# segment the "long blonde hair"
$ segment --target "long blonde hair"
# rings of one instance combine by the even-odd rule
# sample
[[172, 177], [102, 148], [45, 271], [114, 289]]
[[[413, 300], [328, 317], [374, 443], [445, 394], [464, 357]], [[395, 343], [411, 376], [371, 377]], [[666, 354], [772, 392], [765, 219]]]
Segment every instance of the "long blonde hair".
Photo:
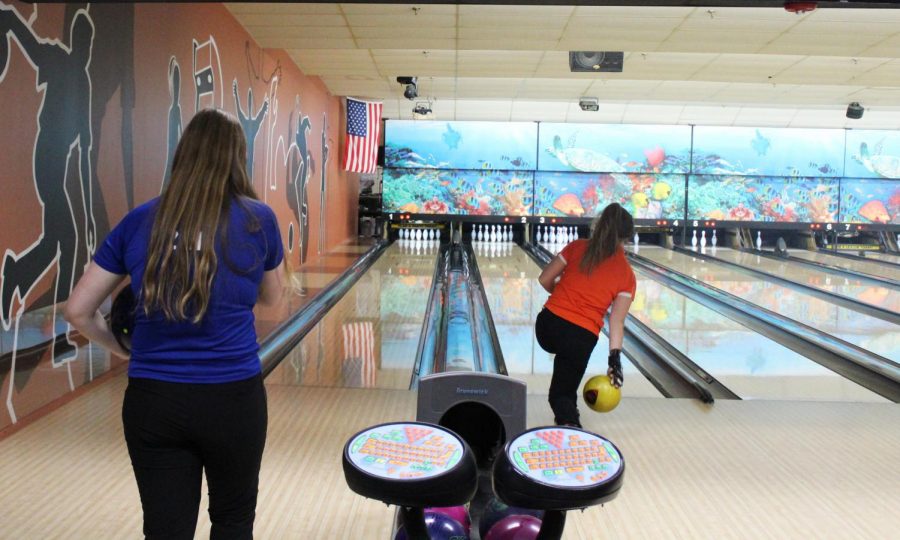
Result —
[[581, 271], [589, 274], [595, 267], [614, 254], [618, 247], [619, 243], [633, 235], [634, 229], [633, 219], [630, 213], [617, 203], [612, 203], [606, 207], [600, 216], [594, 222], [592, 226], [592, 233], [585, 254], [582, 258], [580, 265]]
[[232, 201], [245, 197], [254, 199], [258, 198], [250, 182], [246, 168], [247, 143], [242, 128], [236, 119], [226, 112], [214, 109], [204, 109], [196, 114], [184, 130], [173, 159], [170, 182], [161, 197], [155, 216], [148, 249], [147, 263], [142, 282], [142, 297], [145, 313], [159, 309], [167, 320], [190, 320], [195, 323], [200, 322], [208, 310], [213, 280], [218, 264], [215, 248], [217, 235], [227, 236], [227, 218]]

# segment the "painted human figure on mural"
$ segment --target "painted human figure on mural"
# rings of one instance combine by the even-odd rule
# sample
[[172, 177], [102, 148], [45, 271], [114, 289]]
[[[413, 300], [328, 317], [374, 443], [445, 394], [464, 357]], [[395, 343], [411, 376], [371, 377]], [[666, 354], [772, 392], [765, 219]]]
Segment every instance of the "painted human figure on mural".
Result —
[[300, 264], [305, 263], [308, 254], [309, 232], [308, 183], [311, 167], [311, 157], [308, 136], [311, 131], [311, 122], [308, 116], [300, 113], [295, 139], [300, 156], [300, 169], [299, 174], [295, 181], [296, 197], [296, 206], [299, 212], [298, 234], [300, 247]]
[[[39, 37], [15, 9], [0, 4], [0, 36], [8, 36], [17, 43], [37, 73], [37, 90], [44, 95], [38, 111], [38, 130], [33, 149], [33, 177], [37, 197], [42, 207], [42, 229], [34, 243], [20, 253], [7, 249], [4, 255], [1, 269], [0, 316], [5, 329], [9, 329], [14, 319], [19, 316], [30, 292], [46, 272], [56, 266], [57, 272], [52, 301], [55, 305], [66, 300], [73, 287], [79, 242], [84, 242], [89, 258], [96, 248], [96, 228], [93, 215], [91, 166], [90, 161], [92, 143], [91, 122], [91, 81], [88, 69], [90, 64], [94, 33], [94, 25], [87, 11], [79, 10], [71, 21], [68, 45], [58, 41]], [[78, 149], [82, 208], [84, 217], [84, 232], [80, 234], [72, 197], [66, 190], [69, 156]], [[53, 357], [55, 363], [74, 358], [76, 352], [74, 343], [69, 341], [71, 348], [65, 358], [57, 357], [54, 346]], [[13, 311], [15, 295], [19, 298], [19, 310]], [[58, 317], [54, 311], [54, 329]], [[69, 328], [66, 324], [67, 341]]]
[[320, 255], [325, 250], [326, 230], [325, 226], [326, 206], [326, 178], [327, 164], [329, 149], [327, 142], [327, 114], [323, 112], [323, 122], [321, 136], [321, 156], [322, 154], [321, 167], [320, 196], [320, 217], [319, 240], [318, 251]]
[[171, 171], [175, 150], [180, 139], [182, 131], [182, 114], [180, 102], [180, 96], [181, 78], [180, 67], [175, 56], [170, 57], [168, 72], [168, 83], [170, 96], [171, 100], [168, 112], [167, 135], [167, 153], [163, 183], [160, 190], [160, 194], [168, 184], [171, 176]]
[[[224, 108], [224, 100], [222, 86], [222, 73], [221, 62], [216, 42], [211, 35], [207, 41], [200, 43], [196, 39], [192, 40], [193, 51], [192, 55], [193, 75], [195, 94], [195, 112], [207, 107]], [[216, 91], [217, 87], [219, 92], [217, 99]]]
[[247, 141], [247, 164], [248, 174], [252, 183], [255, 146], [255, 141], [261, 125], [267, 114], [269, 103], [268, 98], [264, 99], [263, 106], [254, 114], [254, 105], [253, 92], [252, 88], [248, 88], [247, 106], [248, 106], [247, 114], [245, 114], [239, 102], [238, 87], [236, 78], [233, 82], [233, 92], [235, 104], [235, 108], [237, 115], [246, 137]]

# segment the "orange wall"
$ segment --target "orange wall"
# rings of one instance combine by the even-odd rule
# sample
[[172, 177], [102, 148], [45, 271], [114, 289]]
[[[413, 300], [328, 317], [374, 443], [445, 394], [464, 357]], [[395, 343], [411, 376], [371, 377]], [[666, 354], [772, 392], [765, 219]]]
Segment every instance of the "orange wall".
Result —
[[[0, 170], [0, 255], [0, 307], [4, 316], [0, 336], [0, 431], [50, 405], [119, 365], [103, 351], [65, 345], [67, 328], [59, 310], [96, 246], [129, 209], [158, 195], [163, 185], [167, 154], [177, 139], [170, 138], [170, 114], [174, 102], [169, 69], [177, 63], [181, 77], [177, 93], [183, 127], [197, 110], [193, 72], [211, 66], [212, 94], [200, 96], [200, 107], [215, 106], [237, 114], [233, 87], [236, 83], [240, 106], [251, 117], [267, 102], [254, 143], [252, 178], [259, 197], [276, 210], [286, 246], [291, 228], [294, 232], [289, 256], [294, 268], [301, 264], [300, 156], [297, 133], [301, 118], [308, 117], [307, 260], [356, 234], [358, 176], [340, 169], [344, 106], [317, 78], [304, 76], [284, 51], [261, 50], [221, 4], [95, 4], [79, 13], [77, 5], [0, 2], [0, 37], [0, 56]], [[84, 189], [79, 173], [83, 146], [87, 173], [92, 189]], [[72, 29], [86, 31], [93, 41], [74, 41]], [[87, 220], [82, 202], [89, 191], [92, 195]], [[329, 150], [323, 173], [322, 135]], [[254, 108], [249, 112], [247, 90], [253, 90]], [[95, 225], [95, 241], [89, 242], [92, 221]], [[325, 209], [321, 205], [323, 184], [325, 188]]]

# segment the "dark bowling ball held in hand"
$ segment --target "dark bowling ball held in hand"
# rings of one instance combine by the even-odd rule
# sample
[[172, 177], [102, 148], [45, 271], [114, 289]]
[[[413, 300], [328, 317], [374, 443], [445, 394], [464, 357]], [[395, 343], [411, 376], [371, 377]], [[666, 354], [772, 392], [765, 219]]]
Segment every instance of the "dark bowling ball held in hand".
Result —
[[114, 298], [110, 313], [110, 327], [117, 341], [124, 350], [131, 352], [131, 343], [134, 326], [135, 302], [135, 296], [130, 285], [122, 289], [116, 297]]

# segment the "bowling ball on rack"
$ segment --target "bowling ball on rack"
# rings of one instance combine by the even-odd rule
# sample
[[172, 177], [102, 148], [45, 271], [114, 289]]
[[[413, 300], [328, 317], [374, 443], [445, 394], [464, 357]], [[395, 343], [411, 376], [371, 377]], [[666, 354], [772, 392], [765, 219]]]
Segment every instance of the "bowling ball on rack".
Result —
[[135, 296], [130, 285], [128, 285], [121, 290], [116, 296], [113, 302], [110, 313], [110, 328], [115, 338], [122, 348], [129, 352], [131, 351], [131, 341], [134, 328], [135, 302]]
[[[430, 540], [468, 540], [469, 536], [465, 528], [462, 524], [450, 517], [444, 514], [428, 510], [424, 511], [426, 527]], [[404, 526], [400, 526], [395, 535], [393, 540], [407, 540], [408, 538]]]
[[530, 509], [506, 505], [496, 497], [492, 497], [485, 505], [478, 524], [480, 535], [483, 539], [494, 525], [503, 519], [515, 515], [519, 516], [526, 515], [531, 516], [539, 520], [543, 518], [544, 513], [543, 510]]
[[613, 386], [607, 374], [591, 377], [585, 384], [583, 388], [583, 398], [588, 407], [597, 412], [609, 412], [616, 408], [621, 399], [621, 389]]
[[514, 514], [505, 517], [493, 525], [484, 537], [484, 540], [534, 540], [537, 538], [541, 528], [542, 520], [530, 515], [521, 515]]
[[426, 513], [430, 512], [434, 513], [443, 514], [453, 519], [463, 525], [466, 533], [468, 535], [471, 527], [471, 518], [468, 510], [466, 506], [454, 506], [452, 507], [432, 507], [424, 509]]

